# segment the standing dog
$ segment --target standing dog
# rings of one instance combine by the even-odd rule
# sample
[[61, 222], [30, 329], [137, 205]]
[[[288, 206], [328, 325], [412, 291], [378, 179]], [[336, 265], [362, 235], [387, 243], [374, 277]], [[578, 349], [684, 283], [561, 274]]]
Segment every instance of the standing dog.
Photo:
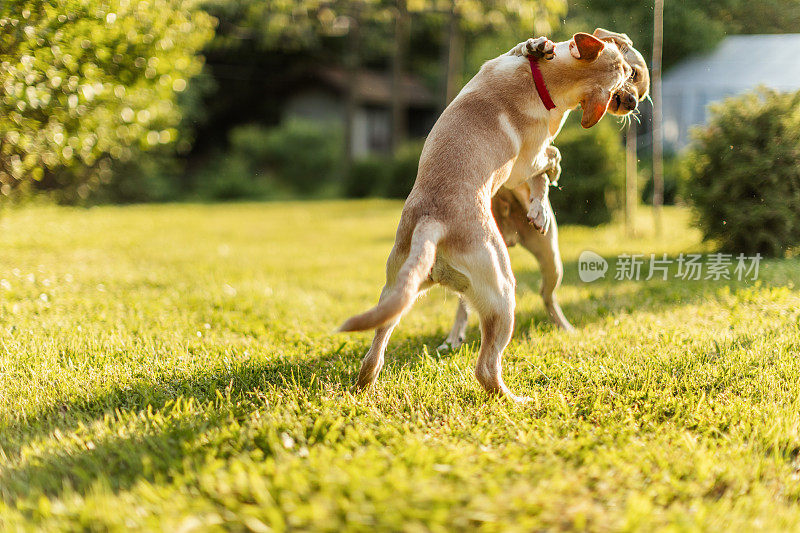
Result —
[[[563, 268], [558, 245], [558, 231], [555, 216], [545, 195], [543, 205], [549, 222], [538, 228], [528, 218], [530, 203], [524, 200], [531, 195], [524, 184], [513, 191], [502, 187], [492, 200], [492, 213], [507, 246], [511, 247], [518, 243], [534, 255], [539, 263], [542, 280], [540, 292], [549, 317], [558, 327], [567, 331], [574, 331], [573, 327], [566, 318], [554, 294], [563, 276]], [[631, 68], [631, 74], [621, 89], [614, 94], [609, 105], [608, 112], [622, 117], [636, 110], [638, 103], [646, 98], [649, 92], [649, 73], [646, 62], [627, 35], [597, 28], [592, 35], [602, 40], [615, 43], [620, 49], [624, 58]], [[463, 297], [459, 301], [453, 326], [444, 343], [439, 346], [438, 350], [458, 349], [464, 342], [469, 312]], [[560, 165], [556, 165], [550, 182], [554, 184], [560, 173]], [[525, 50], [518, 50], [521, 55], [525, 55]]]
[[502, 378], [501, 357], [514, 329], [515, 283], [506, 247], [491, 213], [491, 199], [502, 185], [519, 186], [533, 173], [546, 171], [546, 148], [561, 126], [568, 110], [582, 105], [582, 126], [591, 128], [605, 113], [614, 93], [630, 75], [630, 69], [616, 45], [608, 45], [591, 35], [580, 33], [568, 41], [555, 44], [543, 38], [535, 48], [554, 58], [539, 65], [556, 107], [548, 111], [535, 90], [529, 63], [525, 58], [506, 54], [487, 62], [445, 110], [435, 124], [424, 145], [416, 180], [404, 206], [394, 245], [386, 264], [386, 282], [376, 307], [350, 318], [340, 328], [341, 332], [377, 328], [372, 344], [363, 361], [356, 386], [362, 389], [374, 383], [383, 364], [386, 345], [403, 312], [409, 309], [419, 294], [437, 282], [464, 295], [480, 315], [482, 339], [475, 375], [485, 390], [522, 401], [508, 389]]

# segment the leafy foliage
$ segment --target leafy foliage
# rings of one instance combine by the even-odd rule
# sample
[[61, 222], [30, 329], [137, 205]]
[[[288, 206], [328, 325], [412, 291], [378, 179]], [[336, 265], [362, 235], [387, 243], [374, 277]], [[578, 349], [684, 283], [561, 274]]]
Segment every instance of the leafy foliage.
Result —
[[387, 156], [372, 155], [356, 160], [344, 181], [343, 193], [346, 197], [359, 198], [379, 196], [388, 198], [405, 199], [408, 195], [416, 180], [421, 152], [424, 142], [421, 140], [407, 142], [398, 147], [394, 154]]
[[389, 172], [389, 164], [386, 158], [375, 155], [358, 159], [354, 162], [346, 176], [343, 186], [343, 193], [345, 197], [352, 198], [363, 198], [380, 195], [388, 180]]
[[562, 173], [558, 189], [550, 191], [550, 199], [559, 223], [571, 223], [588, 225], [596, 225], [611, 221], [613, 209], [618, 205], [620, 191], [624, 181], [624, 151], [620, 142], [620, 134], [608, 117], [591, 129], [582, 129], [577, 118], [577, 114], [572, 115], [554, 143], [562, 153]]
[[113, 161], [131, 161], [138, 152], [175, 143], [182, 111], [176, 104], [177, 95], [186, 89], [189, 79], [199, 72], [203, 61], [195, 54], [212, 36], [212, 18], [193, 7], [194, 0], [155, 0], [148, 2], [120, 0], [33, 0], [24, 2], [3, 2], [0, 6], [0, 177], [3, 193], [7, 194], [20, 183], [35, 180], [54, 187], [73, 187], [84, 198], [92, 188], [111, 178]]
[[266, 128], [256, 125], [239, 126], [229, 133], [229, 150], [217, 155], [198, 176], [197, 189], [201, 196], [210, 199], [229, 199], [287, 195], [304, 196], [323, 194], [338, 184], [337, 170], [340, 166], [342, 144], [340, 131], [335, 127], [299, 120], [291, 120], [279, 127]]
[[419, 162], [424, 142], [420, 140], [408, 142], [400, 146], [393, 155], [390, 168], [388, 181], [384, 190], [384, 194], [389, 198], [406, 199], [413, 186], [418, 172]]
[[706, 238], [716, 241], [722, 250], [750, 254], [758, 253], [774, 256], [781, 256], [791, 247], [800, 245], [800, 122], [800, 93], [778, 93], [764, 88], [742, 96], [730, 98], [711, 107], [711, 119], [708, 125], [694, 130], [694, 145], [687, 157], [688, 195], [695, 207], [698, 225]]
[[[795, 33], [800, 23], [800, 4], [795, 0], [762, 0], [755, 2], [744, 0], [716, 0], [708, 2], [666, 1], [664, 7], [664, 33], [663, 66], [667, 69], [685, 57], [710, 50], [728, 34], [781, 33]], [[652, 53], [653, 31], [653, 3], [636, 0], [569, 0], [568, 18], [565, 25], [559, 33], [562, 37], [575, 31], [586, 31], [599, 26], [628, 34], [649, 63]]]

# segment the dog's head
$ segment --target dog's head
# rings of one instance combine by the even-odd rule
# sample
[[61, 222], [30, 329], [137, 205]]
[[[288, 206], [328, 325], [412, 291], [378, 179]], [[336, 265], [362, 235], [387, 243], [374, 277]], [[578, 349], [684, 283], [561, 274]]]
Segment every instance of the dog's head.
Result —
[[513, 247], [519, 242], [519, 233], [514, 220], [523, 220], [527, 223], [525, 212], [521, 207], [511, 191], [502, 187], [492, 199], [491, 208], [495, 221], [507, 247]]
[[613, 94], [608, 111], [615, 115], [623, 116], [637, 109], [638, 103], [645, 99], [649, 93], [650, 79], [647, 65], [642, 55], [634, 48], [631, 40], [627, 35], [609, 31], [598, 27], [592, 35], [605, 42], [613, 42], [620, 50], [625, 60], [631, 68], [631, 74], [620, 89]]
[[[571, 40], [557, 44], [555, 58], [544, 63], [542, 67], [545, 78], [553, 81], [555, 92], [566, 107], [571, 108], [580, 103], [582, 110], [581, 124], [585, 129], [594, 125], [604, 116], [615, 92], [621, 89], [626, 79], [631, 76], [632, 69], [624, 59], [616, 43], [605, 42], [592, 35], [584, 33], [576, 33]], [[544, 71], [546, 67], [551, 74]]]

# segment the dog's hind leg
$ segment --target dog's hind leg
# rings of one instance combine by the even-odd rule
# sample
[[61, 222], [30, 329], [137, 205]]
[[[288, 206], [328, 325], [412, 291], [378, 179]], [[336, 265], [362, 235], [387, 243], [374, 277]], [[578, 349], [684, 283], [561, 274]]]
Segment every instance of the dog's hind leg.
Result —
[[[398, 316], [387, 324], [376, 329], [375, 334], [370, 348], [363, 359], [358, 378], [355, 387], [356, 390], [362, 390], [368, 388], [374, 384], [383, 366], [385, 353], [391, 334], [399, 322], [402, 316]], [[420, 293], [428, 289], [432, 283], [426, 282], [420, 287]], [[380, 297], [384, 298], [388, 291], [385, 286]]]
[[438, 351], [458, 350], [464, 342], [468, 320], [468, 309], [464, 297], [459, 297], [459, 303], [452, 328], [446, 339], [437, 349]]
[[547, 209], [549, 213], [550, 221], [548, 232], [544, 235], [533, 232], [529, 232], [521, 238], [520, 244], [535, 256], [539, 264], [542, 277], [542, 282], [540, 293], [550, 319], [561, 329], [571, 332], [575, 329], [566, 318], [558, 302], [555, 292], [560, 285], [563, 275], [563, 267], [558, 244], [558, 230], [556, 220], [548, 201]]
[[496, 229], [489, 242], [481, 243], [480, 248], [466, 255], [464, 265], [468, 272], [471, 283], [465, 294], [480, 317], [481, 341], [480, 350], [475, 372], [476, 377], [487, 392], [506, 396], [516, 401], [527, 400], [513, 394], [505, 384], [502, 378], [502, 354], [512, 335], [514, 322], [515, 294], [515, 281], [511, 269], [507, 250], [500, 234]]
[[[363, 390], [373, 385], [377, 378], [384, 363], [384, 356], [387, 345], [392, 332], [399, 322], [400, 318], [399, 316], [388, 324], [377, 329], [370, 348], [363, 359], [355, 387], [358, 390]], [[382, 296], [387, 292], [385, 287]]]
[[[387, 345], [392, 332], [399, 322], [402, 315], [396, 315], [391, 321], [376, 329], [375, 334], [370, 348], [363, 359], [358, 378], [355, 386], [356, 390], [363, 390], [374, 384], [384, 363], [384, 356]], [[406, 257], [400, 257], [394, 247], [387, 261], [386, 274], [387, 281], [381, 292], [379, 303], [389, 296], [397, 280], [398, 274]], [[426, 290], [432, 283], [428, 281], [424, 281], [419, 288], [419, 292]]]

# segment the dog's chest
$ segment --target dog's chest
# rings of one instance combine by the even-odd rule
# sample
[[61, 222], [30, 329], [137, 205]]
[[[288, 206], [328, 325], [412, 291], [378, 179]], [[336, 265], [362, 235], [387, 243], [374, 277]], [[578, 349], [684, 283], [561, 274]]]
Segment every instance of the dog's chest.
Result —
[[501, 184], [508, 188], [516, 188], [533, 176], [539, 173], [543, 170], [543, 163], [544, 149], [550, 142], [550, 137], [544, 137], [542, 141], [537, 143], [528, 143], [524, 144], [512, 166], [505, 182]]

